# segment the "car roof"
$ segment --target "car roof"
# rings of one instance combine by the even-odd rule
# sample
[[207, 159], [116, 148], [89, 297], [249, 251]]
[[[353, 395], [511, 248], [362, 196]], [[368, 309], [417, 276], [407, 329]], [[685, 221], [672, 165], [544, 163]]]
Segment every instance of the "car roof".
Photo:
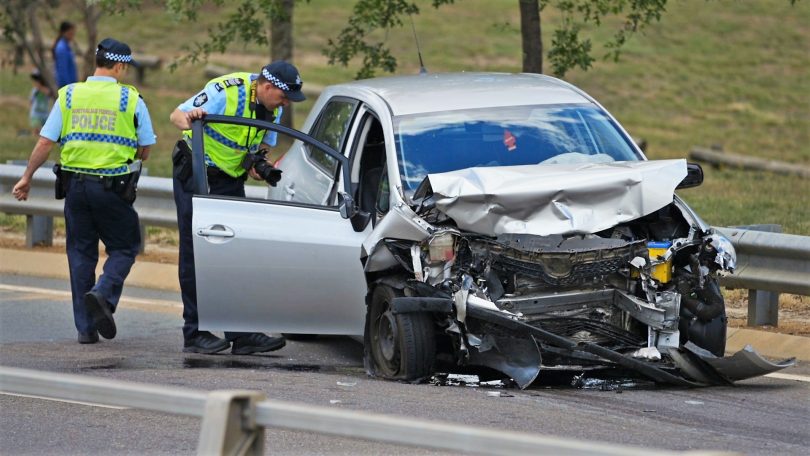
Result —
[[482, 108], [497, 106], [509, 106], [584, 103], [592, 102], [585, 94], [571, 85], [560, 80], [544, 75], [525, 73], [516, 74], [504, 73], [495, 73], [461, 72], [385, 77], [362, 80], [332, 86], [333, 93], [361, 91], [374, 93], [386, 102], [394, 116], [437, 111]]

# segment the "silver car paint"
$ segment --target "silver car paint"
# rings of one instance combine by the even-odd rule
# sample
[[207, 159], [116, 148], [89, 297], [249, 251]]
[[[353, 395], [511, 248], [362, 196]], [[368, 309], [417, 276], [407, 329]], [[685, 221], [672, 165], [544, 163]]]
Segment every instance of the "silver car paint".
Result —
[[[370, 230], [358, 233], [333, 209], [301, 207], [266, 201], [255, 201], [214, 197], [195, 197], [193, 227], [197, 290], [200, 328], [206, 330], [243, 331], [276, 331], [280, 332], [359, 335], [363, 333], [365, 287], [363, 271], [359, 259], [359, 246]], [[202, 229], [231, 231], [232, 237], [207, 236], [199, 234]]]
[[686, 175], [686, 163], [684, 159], [651, 161], [573, 164], [544, 164], [520, 166], [471, 168], [428, 176], [433, 191], [437, 209], [453, 219], [461, 230], [494, 236], [507, 233], [537, 235], [594, 233], [649, 214], [673, 202], [673, 191]]

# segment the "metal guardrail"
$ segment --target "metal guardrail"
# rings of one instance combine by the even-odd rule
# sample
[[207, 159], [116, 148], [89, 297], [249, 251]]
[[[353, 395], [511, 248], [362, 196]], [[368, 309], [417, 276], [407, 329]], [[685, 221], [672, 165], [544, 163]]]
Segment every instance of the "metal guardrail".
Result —
[[[729, 238], [739, 254], [735, 274], [722, 278], [721, 283], [727, 287], [749, 289], [749, 325], [777, 324], [778, 293], [789, 293], [810, 295], [810, 237], [732, 228], [714, 227]], [[23, 173], [24, 165], [0, 165], [0, 212], [28, 215], [27, 242], [28, 247], [38, 243], [51, 244], [52, 216], [63, 216], [63, 202], [55, 200], [53, 196], [54, 175], [49, 169], [40, 169], [35, 173], [28, 202], [15, 201], [10, 191]], [[139, 182], [138, 195], [135, 205], [143, 225], [176, 227], [176, 216], [171, 179], [145, 176]], [[265, 198], [266, 187], [247, 185], [246, 194], [251, 198]]]
[[[13, 188], [24, 172], [25, 166], [9, 164], [0, 164], [0, 212], [28, 215], [26, 243], [28, 247], [39, 244], [52, 245], [52, 217], [63, 217], [64, 202], [54, 198], [54, 188], [55, 176], [52, 171], [44, 166], [37, 170], [33, 177], [28, 200], [23, 202], [17, 201], [11, 194]], [[173, 197], [172, 179], [143, 176], [139, 179], [137, 197], [134, 206], [138, 213], [142, 226], [155, 226], [173, 228], [177, 227], [176, 209]], [[246, 193], [253, 198], [263, 198], [266, 192], [264, 187], [246, 186]]]
[[770, 325], [778, 327], [778, 309], [779, 293], [789, 293], [810, 296], [810, 237], [762, 231], [757, 227], [750, 227], [756, 229], [712, 227], [717, 231], [729, 238], [734, 246], [737, 254], [737, 264], [734, 274], [721, 277], [720, 284], [728, 288], [740, 288], [749, 290], [748, 305], [748, 326]]
[[627, 456], [688, 454], [694, 456], [727, 455], [733, 453], [708, 451], [677, 452], [581, 441], [441, 422], [343, 410], [265, 399], [262, 392], [244, 390], [204, 391], [135, 383], [67, 374], [0, 367], [0, 391], [51, 398], [134, 408], [203, 418], [197, 454], [241, 454], [264, 455], [264, 429], [268, 427], [309, 432], [425, 448], [491, 455], [523, 455], [546, 454], [577, 456], [584, 455]]
[[810, 296], [810, 237], [787, 234], [758, 231], [736, 228], [713, 227], [718, 231], [730, 239], [737, 253], [737, 266], [734, 274], [723, 277], [720, 283], [731, 288], [745, 288]]

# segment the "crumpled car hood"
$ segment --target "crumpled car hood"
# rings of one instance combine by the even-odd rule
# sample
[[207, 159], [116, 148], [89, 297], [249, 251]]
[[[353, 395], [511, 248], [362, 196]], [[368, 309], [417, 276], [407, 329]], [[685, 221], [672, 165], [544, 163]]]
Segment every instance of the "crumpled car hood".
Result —
[[648, 161], [576, 164], [547, 164], [501, 167], [481, 167], [428, 175], [437, 209], [455, 221], [460, 229], [481, 234], [495, 236], [506, 233], [541, 235], [594, 233], [649, 214], [672, 202], [674, 190], [687, 174], [686, 161], [682, 159]]

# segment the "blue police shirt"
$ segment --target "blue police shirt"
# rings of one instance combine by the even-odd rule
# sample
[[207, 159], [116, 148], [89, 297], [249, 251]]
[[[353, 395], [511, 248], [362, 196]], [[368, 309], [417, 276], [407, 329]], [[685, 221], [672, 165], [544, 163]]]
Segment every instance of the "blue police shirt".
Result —
[[[196, 94], [181, 104], [177, 107], [180, 111], [187, 112], [196, 108], [203, 108], [208, 114], [223, 115], [226, 107], [226, 95], [224, 90], [217, 90], [214, 83], [206, 85], [202, 92]], [[277, 133], [267, 131], [262, 142], [270, 146], [275, 146], [277, 142]], [[283, 108], [279, 107], [279, 115], [275, 118], [274, 123], [278, 124], [282, 116]], [[256, 74], [251, 74], [251, 82], [259, 76]]]
[[[139, 146], [149, 146], [157, 143], [148, 109], [140, 96], [137, 101], [135, 115], [138, 120], [138, 125], [136, 130]], [[54, 105], [43, 127], [40, 132], [40, 136], [55, 142], [59, 140], [62, 128], [62, 115], [60, 105], [57, 101]], [[116, 82], [115, 78], [103, 76], [89, 76], [86, 81], [101, 81]]]

